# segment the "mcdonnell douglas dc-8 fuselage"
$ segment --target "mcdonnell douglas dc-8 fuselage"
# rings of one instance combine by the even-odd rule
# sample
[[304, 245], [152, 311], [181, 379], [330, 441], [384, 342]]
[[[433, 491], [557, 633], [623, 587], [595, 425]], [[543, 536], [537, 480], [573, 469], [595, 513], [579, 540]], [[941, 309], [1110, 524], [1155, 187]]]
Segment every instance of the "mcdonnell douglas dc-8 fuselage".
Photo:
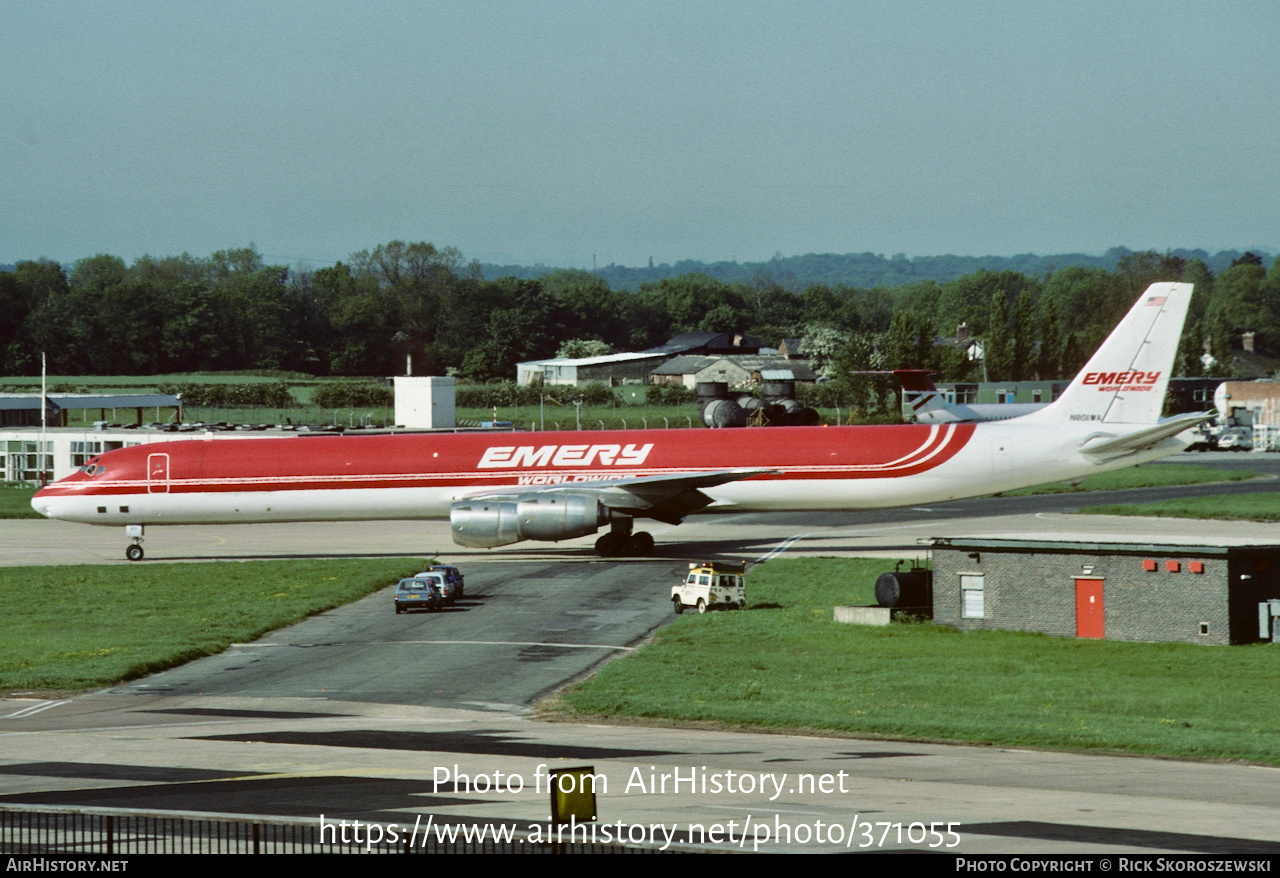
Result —
[[712, 430], [658, 430], [289, 437], [235, 441], [196, 440], [136, 446], [104, 453], [75, 473], [36, 493], [32, 507], [49, 518], [129, 528], [129, 558], [140, 559], [143, 525], [450, 518], [455, 541], [464, 546], [491, 547], [527, 540], [559, 541], [610, 529], [596, 543], [605, 555], [646, 554], [654, 543], [649, 533], [633, 532], [634, 518], [646, 518], [675, 524], [694, 511], [855, 510], [943, 501], [1079, 477], [1156, 459], [1185, 447], [1177, 435], [1204, 419], [1199, 415], [1159, 418], [1192, 286], [1165, 282], [1149, 289], [1057, 401], [1032, 415], [995, 422], [841, 427], [785, 427]]

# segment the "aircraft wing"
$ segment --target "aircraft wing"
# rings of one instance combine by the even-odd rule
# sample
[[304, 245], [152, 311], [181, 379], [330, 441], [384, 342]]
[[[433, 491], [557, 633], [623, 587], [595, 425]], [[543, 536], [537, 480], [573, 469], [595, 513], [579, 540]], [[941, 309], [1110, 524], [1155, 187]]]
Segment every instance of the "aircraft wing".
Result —
[[766, 469], [737, 469], [731, 470], [646, 476], [595, 481], [578, 481], [549, 485], [515, 487], [498, 491], [485, 491], [467, 498], [474, 500], [513, 498], [542, 493], [568, 493], [593, 496], [604, 506], [636, 516], [649, 518], [673, 525], [680, 523], [684, 516], [705, 507], [714, 501], [700, 490], [776, 471]]
[[1165, 440], [1216, 416], [1213, 412], [1186, 414], [1167, 419], [1155, 425], [1118, 437], [1103, 433], [1095, 433], [1086, 439], [1081, 449], [1082, 453], [1094, 458], [1101, 462], [1115, 459], [1125, 455], [1146, 450]]

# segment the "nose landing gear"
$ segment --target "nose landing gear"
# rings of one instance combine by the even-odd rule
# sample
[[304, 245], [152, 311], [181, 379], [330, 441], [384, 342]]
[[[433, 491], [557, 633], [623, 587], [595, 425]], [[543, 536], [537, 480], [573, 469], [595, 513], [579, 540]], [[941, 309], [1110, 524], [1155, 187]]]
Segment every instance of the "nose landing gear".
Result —
[[131, 561], [139, 561], [143, 559], [144, 555], [144, 551], [141, 545], [143, 538], [144, 529], [142, 525], [126, 525], [126, 536], [132, 540], [131, 544], [127, 546], [125, 554], [127, 559]]

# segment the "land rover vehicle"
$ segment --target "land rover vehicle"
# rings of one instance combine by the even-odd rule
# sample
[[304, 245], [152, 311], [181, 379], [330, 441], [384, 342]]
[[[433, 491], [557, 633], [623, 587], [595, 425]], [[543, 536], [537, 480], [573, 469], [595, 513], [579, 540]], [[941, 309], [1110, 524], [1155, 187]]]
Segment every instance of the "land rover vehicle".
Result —
[[680, 614], [687, 608], [695, 608], [700, 614], [712, 609], [737, 609], [745, 606], [745, 565], [719, 562], [694, 562], [689, 565], [690, 569], [684, 581], [672, 587], [671, 596], [674, 612]]

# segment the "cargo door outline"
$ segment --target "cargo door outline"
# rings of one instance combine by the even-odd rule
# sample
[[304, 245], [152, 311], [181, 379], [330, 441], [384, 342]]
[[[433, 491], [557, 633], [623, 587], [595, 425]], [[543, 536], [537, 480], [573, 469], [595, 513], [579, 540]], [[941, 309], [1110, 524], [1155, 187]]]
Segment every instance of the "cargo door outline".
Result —
[[1076, 596], [1076, 636], [1080, 638], [1101, 639], [1105, 638], [1104, 597], [1104, 579], [1092, 578], [1075, 578]]
[[170, 483], [169, 468], [170, 462], [168, 453], [152, 453], [148, 455], [147, 474], [148, 493], [168, 493], [170, 489]]

